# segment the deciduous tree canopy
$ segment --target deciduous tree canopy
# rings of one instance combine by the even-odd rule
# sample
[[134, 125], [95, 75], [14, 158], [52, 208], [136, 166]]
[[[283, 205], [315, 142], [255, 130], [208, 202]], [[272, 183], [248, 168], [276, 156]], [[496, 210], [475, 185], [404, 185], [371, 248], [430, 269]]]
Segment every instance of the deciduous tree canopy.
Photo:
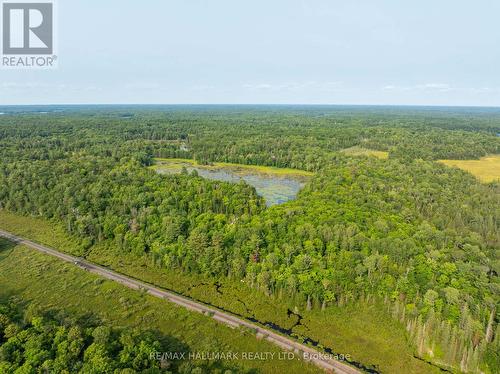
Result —
[[[439, 362], [469, 371], [498, 370], [500, 270], [500, 184], [481, 184], [467, 173], [438, 164], [432, 160], [478, 158], [490, 153], [500, 153], [500, 115], [467, 113], [355, 112], [317, 108], [300, 110], [176, 110], [152, 112], [137, 110], [131, 118], [121, 118], [113, 111], [76, 112], [64, 115], [36, 116], [28, 115], [6, 116], [0, 119], [0, 208], [28, 215], [41, 216], [59, 221], [87, 247], [102, 241], [138, 256], [151, 256], [158, 266], [213, 277], [229, 277], [243, 281], [268, 295], [285, 293], [311, 308], [325, 308], [334, 303], [340, 305], [357, 300], [381, 299], [393, 305], [394, 317], [404, 322], [420, 356], [426, 356], [432, 347], [440, 346]], [[269, 208], [249, 185], [209, 181], [190, 174], [162, 176], [147, 168], [155, 157], [191, 157], [202, 163], [216, 161], [298, 168], [317, 172], [295, 201]], [[388, 160], [343, 155], [338, 151], [355, 146], [390, 152]], [[102, 365], [114, 365], [105, 359], [106, 351], [95, 342], [86, 348], [82, 366], [100, 356]], [[98, 330], [93, 337], [100, 342], [105, 331]], [[7, 334], [15, 337], [18, 333], [13, 326]], [[20, 365], [31, 360], [26, 358], [14, 362]], [[27, 331], [37, 331], [36, 322]]]

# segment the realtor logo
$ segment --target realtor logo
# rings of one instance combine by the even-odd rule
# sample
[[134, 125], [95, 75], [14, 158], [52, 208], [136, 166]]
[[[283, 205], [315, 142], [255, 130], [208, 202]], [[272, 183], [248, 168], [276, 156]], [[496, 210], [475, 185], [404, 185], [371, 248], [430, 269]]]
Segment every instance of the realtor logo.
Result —
[[20, 67], [24, 68], [35, 67], [53, 67], [54, 63], [57, 58], [54, 54], [54, 7], [52, 2], [43, 1], [39, 2], [11, 2], [9, 1], [2, 4], [2, 53], [3, 51], [2, 64], [3, 67]]
[[3, 54], [43, 54], [45, 55], [53, 53], [53, 4], [49, 3], [3, 3]]

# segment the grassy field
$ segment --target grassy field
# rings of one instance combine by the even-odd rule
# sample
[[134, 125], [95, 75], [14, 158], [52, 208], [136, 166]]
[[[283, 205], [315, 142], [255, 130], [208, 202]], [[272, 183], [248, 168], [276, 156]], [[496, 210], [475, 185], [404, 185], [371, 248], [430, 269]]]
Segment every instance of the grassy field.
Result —
[[389, 155], [389, 153], [388, 152], [380, 151], [373, 150], [357, 146], [352, 147], [348, 148], [342, 150], [341, 152], [347, 155], [352, 156], [373, 156], [382, 159], [388, 159]]
[[452, 167], [456, 167], [466, 171], [472, 174], [476, 177], [482, 182], [487, 183], [500, 180], [500, 155], [490, 155], [482, 158], [478, 160], [440, 160], [440, 162], [448, 166]]
[[[366, 366], [376, 367], [381, 373], [402, 373], [413, 374], [438, 372], [437, 369], [414, 358], [412, 348], [407, 345], [404, 327], [390, 318], [382, 306], [361, 304], [344, 307], [332, 307], [323, 312], [315, 310], [311, 311], [302, 310], [290, 299], [285, 297], [273, 299], [265, 296], [257, 291], [248, 289], [242, 282], [219, 281], [186, 275], [178, 272], [170, 272], [153, 266], [147, 258], [138, 258], [115, 253], [113, 249], [95, 245], [86, 255], [89, 260], [109, 267], [120, 272], [166, 288], [221, 308], [241, 316], [254, 318], [260, 321], [272, 322], [286, 329], [293, 328], [293, 332], [301, 336], [306, 336], [317, 341], [322, 345], [333, 349], [336, 353], [349, 354], [353, 360], [361, 363]], [[0, 210], [0, 228], [7, 230], [70, 253], [83, 253], [77, 241], [66, 235], [60, 226], [45, 220], [19, 216]], [[288, 313], [289, 309], [298, 311], [303, 318], [301, 324], [297, 326], [298, 316]]]
[[298, 359], [288, 360], [277, 360], [280, 351], [274, 345], [256, 338], [252, 332], [243, 330], [233, 330], [205, 316], [190, 312], [167, 302], [127, 288], [116, 283], [102, 279], [76, 267], [22, 246], [16, 246], [0, 238], [0, 300], [14, 296], [24, 302], [32, 303], [44, 310], [67, 313], [78, 319], [98, 321], [117, 328], [138, 328], [142, 330], [155, 331], [166, 339], [175, 339], [189, 352], [235, 352], [242, 358], [242, 352], [273, 352], [276, 359], [264, 360], [233, 360], [219, 363], [195, 362], [214, 368], [231, 368], [235, 372], [268, 373], [319, 373], [319, 369]]
[[284, 176], [309, 177], [313, 175], [313, 173], [307, 171], [296, 169], [271, 167], [265, 166], [247, 165], [231, 163], [215, 162], [208, 165], [202, 165], [191, 159], [176, 159], [159, 158], [155, 159], [156, 164], [151, 167], [157, 169], [162, 167], [162, 165], [168, 165], [169, 168], [173, 169], [178, 168], [180, 171], [186, 164], [209, 170], [220, 169], [228, 169], [241, 174], [250, 173], [266, 174], [276, 176]]

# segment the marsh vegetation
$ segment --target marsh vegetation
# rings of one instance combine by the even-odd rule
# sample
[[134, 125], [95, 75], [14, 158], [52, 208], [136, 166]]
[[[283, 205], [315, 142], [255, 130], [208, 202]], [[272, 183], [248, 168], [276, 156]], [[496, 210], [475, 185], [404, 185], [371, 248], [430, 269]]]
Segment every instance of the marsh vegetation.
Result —
[[314, 174], [299, 170], [274, 168], [270, 167], [253, 167], [239, 164], [219, 163], [208, 165], [202, 165], [198, 164], [192, 160], [172, 159], [156, 159], [154, 169], [161, 174], [177, 174], [182, 173], [200, 176], [207, 179], [212, 180], [234, 183], [239, 183], [243, 182], [255, 188], [257, 194], [264, 198], [267, 206], [277, 205], [294, 199], [310, 177]]
[[[388, 373], [433, 371], [436, 366], [453, 371], [495, 373], [499, 367], [499, 310], [500, 184], [480, 182], [469, 173], [442, 165], [438, 160], [467, 160], [500, 154], [500, 113], [492, 110], [295, 107], [191, 107], [139, 108], [76, 108], [46, 114], [12, 113], [0, 117], [0, 207], [3, 219], [0, 226], [36, 235], [56, 248], [71, 251], [139, 278], [153, 281], [242, 315], [288, 328], [338, 352], [336, 341], [358, 362]], [[219, 163], [245, 165], [236, 167], [260, 172], [267, 166], [286, 176], [288, 168], [312, 173], [294, 200], [271, 206], [251, 184], [212, 180], [199, 175], [221, 167]], [[196, 172], [157, 174], [154, 160], [164, 158], [196, 160]], [[323, 324], [325, 316], [349, 314], [357, 305], [361, 316], [352, 329]], [[352, 340], [353, 330], [369, 330], [382, 320], [388, 326], [381, 342], [376, 335]], [[37, 232], [42, 225], [57, 229], [57, 236]], [[232, 179], [238, 173], [225, 170], [221, 178]], [[374, 307], [380, 312], [377, 323], [370, 318]], [[303, 322], [297, 327], [297, 309]]]

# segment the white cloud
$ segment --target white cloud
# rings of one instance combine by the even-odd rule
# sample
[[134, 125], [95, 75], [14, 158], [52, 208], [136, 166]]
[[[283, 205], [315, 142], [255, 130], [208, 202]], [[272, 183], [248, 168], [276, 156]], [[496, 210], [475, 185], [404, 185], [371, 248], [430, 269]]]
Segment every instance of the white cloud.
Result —
[[425, 83], [423, 84], [419, 84], [411, 86], [405, 86], [387, 85], [382, 87], [382, 90], [391, 91], [433, 91], [446, 92], [456, 89], [448, 84], [444, 83]]
[[424, 84], [416, 85], [415, 88], [421, 90], [428, 90], [433, 91], [437, 90], [438, 91], [445, 92], [449, 91], [453, 89], [449, 84], [443, 83], [426, 83]]
[[247, 83], [242, 85], [243, 88], [249, 90], [279, 91], [299, 91], [306, 90], [329, 91], [333, 91], [338, 89], [342, 86], [341, 82], [328, 82], [306, 81], [301, 82], [274, 83]]

